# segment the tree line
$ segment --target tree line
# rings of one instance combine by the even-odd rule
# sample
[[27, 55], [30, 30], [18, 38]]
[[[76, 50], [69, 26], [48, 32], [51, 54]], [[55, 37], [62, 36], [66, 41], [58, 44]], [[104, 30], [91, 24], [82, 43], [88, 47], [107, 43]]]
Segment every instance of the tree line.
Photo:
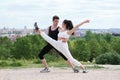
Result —
[[[74, 57], [80, 61], [91, 61], [89, 62], [97, 61], [98, 64], [100, 61], [104, 62], [109, 60], [106, 59], [110, 57], [110, 55], [113, 56], [109, 59], [113, 58], [114, 55], [117, 55], [117, 59], [118, 63], [116, 64], [120, 64], [120, 37], [113, 36], [110, 34], [109, 33], [103, 34], [92, 33], [91, 31], [87, 31], [85, 36], [83, 37], [75, 38], [77, 37], [72, 36], [68, 42], [70, 51], [73, 56]], [[38, 58], [38, 54], [41, 49], [46, 45], [46, 41], [45, 41], [40, 37], [42, 36], [36, 35], [28, 35], [24, 37], [17, 38], [15, 42], [12, 41], [6, 37], [0, 37], [0, 58], [1, 60], [10, 59], [31, 59]], [[56, 53], [53, 49], [49, 54], [54, 56], [50, 59], [48, 60], [53, 60], [51, 59], [55, 57], [59, 57], [58, 54], [53, 54]], [[106, 56], [108, 57], [104, 59], [105, 54], [109, 54]], [[112, 52], [113, 55], [111, 55]], [[56, 59], [58, 58], [54, 58]], [[116, 57], [115, 58], [116, 60]], [[103, 61], [102, 60], [103, 58]]]

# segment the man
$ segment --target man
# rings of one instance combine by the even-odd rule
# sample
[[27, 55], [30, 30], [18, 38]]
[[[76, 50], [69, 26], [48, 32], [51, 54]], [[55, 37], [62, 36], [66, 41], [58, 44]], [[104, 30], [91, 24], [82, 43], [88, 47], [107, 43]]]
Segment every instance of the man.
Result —
[[[77, 72], [78, 74], [79, 70], [75, 69], [71, 62], [61, 53], [57, 50], [51, 45], [48, 43], [47, 44], [40, 52], [39, 55], [38, 55], [42, 63], [45, 67], [44, 69], [39, 72], [43, 73], [46, 72], [50, 72], [49, 67], [48, 69], [48, 65], [44, 57], [44, 55], [48, 53], [51, 49], [55, 49], [59, 54], [63, 59], [64, 57], [64, 59], [69, 65], [73, 70], [76, 74]], [[60, 27], [58, 27], [59, 19], [59, 17], [57, 16], [53, 16], [53, 20], [52, 18], [53, 21], [53, 25], [49, 27], [47, 33], [48, 31], [48, 36], [49, 36], [54, 39], [57, 40], [58, 36], [59, 30]], [[63, 42], [66, 42], [68, 40], [64, 39]]]

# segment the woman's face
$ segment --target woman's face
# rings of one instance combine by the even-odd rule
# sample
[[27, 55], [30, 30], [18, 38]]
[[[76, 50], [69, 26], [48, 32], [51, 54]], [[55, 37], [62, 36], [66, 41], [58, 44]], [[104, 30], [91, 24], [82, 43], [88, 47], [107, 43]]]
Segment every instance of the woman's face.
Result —
[[62, 28], [66, 30], [66, 24], [62, 23]]

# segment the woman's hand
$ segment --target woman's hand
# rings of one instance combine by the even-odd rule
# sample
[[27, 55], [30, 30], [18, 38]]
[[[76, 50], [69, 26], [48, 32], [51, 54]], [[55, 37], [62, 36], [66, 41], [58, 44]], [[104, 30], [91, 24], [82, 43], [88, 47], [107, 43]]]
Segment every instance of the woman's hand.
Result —
[[35, 30], [36, 34], [40, 34], [40, 30]]
[[82, 23], [89, 23], [90, 21], [91, 20], [86, 20]]

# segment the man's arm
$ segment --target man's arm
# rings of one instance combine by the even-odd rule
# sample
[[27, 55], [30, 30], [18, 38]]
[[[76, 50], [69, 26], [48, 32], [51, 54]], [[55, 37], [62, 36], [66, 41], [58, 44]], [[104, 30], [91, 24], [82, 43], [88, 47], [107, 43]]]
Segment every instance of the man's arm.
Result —
[[67, 42], [68, 40], [68, 38], [62, 38], [62, 42]]

